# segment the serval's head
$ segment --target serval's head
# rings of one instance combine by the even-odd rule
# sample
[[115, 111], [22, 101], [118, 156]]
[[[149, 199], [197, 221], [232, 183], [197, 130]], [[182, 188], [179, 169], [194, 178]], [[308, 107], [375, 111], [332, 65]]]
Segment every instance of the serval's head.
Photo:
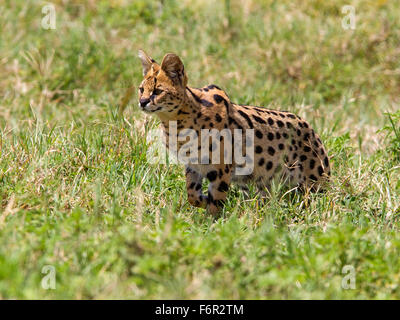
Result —
[[139, 50], [139, 57], [141, 61], [143, 69], [143, 74], [144, 78], [139, 87], [139, 106], [143, 111], [151, 113], [159, 113], [172, 112], [180, 107], [185, 98], [185, 91], [187, 82], [187, 78], [184, 70], [184, 66], [177, 54], [169, 53], [165, 55], [160, 65], [143, 51]]

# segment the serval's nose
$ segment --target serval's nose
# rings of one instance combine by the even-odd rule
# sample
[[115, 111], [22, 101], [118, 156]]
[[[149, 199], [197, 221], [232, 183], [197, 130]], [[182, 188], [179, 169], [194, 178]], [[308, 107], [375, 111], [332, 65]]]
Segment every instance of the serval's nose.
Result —
[[143, 108], [147, 107], [146, 106], [150, 101], [150, 99], [148, 98], [140, 98], [140, 106]]

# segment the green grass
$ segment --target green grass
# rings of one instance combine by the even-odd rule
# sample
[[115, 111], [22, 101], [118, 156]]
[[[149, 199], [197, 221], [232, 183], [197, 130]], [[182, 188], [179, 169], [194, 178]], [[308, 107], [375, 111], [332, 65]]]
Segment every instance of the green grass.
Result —
[[[0, 10], [0, 298], [64, 298], [106, 299], [113, 298], [302, 299], [400, 298], [400, 257], [399, 252], [400, 176], [400, 3], [396, 1], [256, 1], [88, 1], [84, 6], [78, 1], [53, 1], [56, 7], [57, 30], [41, 29], [43, 1], [6, 1]], [[325, 194], [286, 194], [277, 186], [262, 204], [254, 197], [246, 200], [235, 187], [230, 193], [222, 217], [215, 221], [202, 210], [193, 208], [187, 202], [182, 166], [150, 164], [147, 158], [146, 131], [157, 127], [157, 121], [137, 110], [136, 93], [123, 114], [118, 114], [118, 106], [127, 88], [141, 82], [141, 66], [136, 54], [140, 47], [159, 61], [166, 52], [177, 52], [184, 61], [190, 85], [196, 87], [215, 82], [227, 91], [232, 101], [290, 110], [307, 119], [321, 135], [328, 149], [332, 164], [332, 184]], [[356, 30], [343, 30], [341, 7], [352, 3], [356, 9], [357, 21]], [[56, 290], [42, 289], [42, 267], [52, 265], [56, 271]], [[354, 268], [356, 279], [355, 289], [342, 289], [343, 269], [347, 264]]]

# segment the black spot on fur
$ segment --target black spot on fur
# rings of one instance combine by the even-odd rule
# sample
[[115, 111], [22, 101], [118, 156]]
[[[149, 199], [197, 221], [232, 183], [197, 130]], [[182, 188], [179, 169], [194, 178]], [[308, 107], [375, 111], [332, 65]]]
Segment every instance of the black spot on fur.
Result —
[[269, 114], [269, 111], [267, 109], [259, 107], [254, 107], [252, 108], [260, 112], [267, 113]]
[[306, 161], [307, 160], [307, 156], [305, 155], [301, 155], [300, 158], [301, 161]]
[[274, 124], [274, 120], [272, 118], [268, 118], [268, 123], [269, 125], [273, 125]]
[[264, 158], [260, 158], [259, 162], [258, 163], [259, 166], [262, 166], [263, 165], [265, 161]]
[[270, 146], [269, 148], [268, 146], [268, 152], [272, 157], [275, 153], [275, 149], [274, 148]]
[[238, 110], [239, 114], [246, 120], [250, 128], [253, 128], [253, 124], [251, 120], [247, 114], [241, 110]]
[[230, 124], [235, 124], [235, 125], [238, 129], [242, 129], [243, 131], [243, 127], [237, 123], [237, 122], [234, 118], [228, 117], [229, 123]]
[[257, 130], [255, 132], [256, 137], [260, 139], [264, 138], [263, 137], [263, 135], [261, 131]]
[[280, 120], [278, 120], [277, 123], [280, 128], [284, 127], [284, 123]]
[[282, 150], [284, 149], [284, 143], [283, 145], [282, 143], [278, 145], [279, 149]]
[[217, 113], [215, 116], [215, 118], [217, 122], [221, 122], [222, 121], [222, 117]]
[[207, 179], [211, 182], [215, 181], [217, 177], [217, 172], [218, 171], [214, 170], [207, 173]]
[[302, 141], [298, 140], [300, 141], [297, 141], [298, 147], [302, 147], [303, 143], [302, 145]]
[[255, 151], [257, 154], [260, 154], [263, 150], [261, 146], [256, 146]]
[[227, 114], [229, 114], [229, 105], [226, 99], [221, 96], [221, 95], [216, 94], [215, 93], [213, 97], [216, 102], [219, 103], [223, 101], [226, 108]]
[[255, 120], [256, 121], [259, 123], [264, 124], [266, 124], [266, 121], [263, 119], [255, 115], [253, 115], [253, 117]]
[[227, 183], [223, 181], [222, 180], [218, 188], [218, 191], [223, 192], [224, 192], [228, 191], [229, 187]]
[[215, 101], [215, 102], [219, 104], [220, 103], [224, 100], [225, 100], [222, 96], [218, 94], [214, 94], [213, 97]]
[[201, 104], [207, 107], [213, 107], [213, 103], [210, 102], [210, 101], [203, 99], [201, 99], [200, 102]]
[[212, 89], [216, 89], [221, 90], [219, 87], [213, 84], [212, 84], [207, 87], [207, 88], [211, 90]]
[[310, 169], [314, 169], [315, 165], [315, 161], [316, 160], [312, 159], [310, 161]]
[[271, 142], [274, 138], [274, 134], [270, 132], [268, 134], [268, 138]]
[[266, 168], [268, 171], [272, 169], [273, 165], [272, 161], [269, 161], [266, 166]]
[[201, 99], [195, 94], [187, 87], [186, 87], [187, 89], [191, 94], [196, 101], [197, 102], [207, 107], [212, 107], [213, 105], [214, 104], [208, 101], [209, 100]]
[[197, 182], [193, 182], [189, 185], [189, 189], [193, 189], [195, 187], [196, 183]]

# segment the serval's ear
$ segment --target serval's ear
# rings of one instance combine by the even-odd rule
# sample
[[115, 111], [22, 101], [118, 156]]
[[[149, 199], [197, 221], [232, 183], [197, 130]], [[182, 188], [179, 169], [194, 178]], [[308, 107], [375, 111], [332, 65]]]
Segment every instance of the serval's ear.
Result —
[[140, 58], [142, 64], [143, 70], [143, 76], [145, 76], [147, 74], [151, 67], [153, 63], [155, 63], [156, 62], [143, 51], [144, 50], [139, 49], [138, 53], [138, 57]]
[[184, 86], [186, 86], [187, 78], [184, 71], [184, 66], [181, 60], [177, 55], [172, 53], [167, 53], [164, 57], [161, 64], [161, 68], [173, 82], [175, 82], [179, 83]]

